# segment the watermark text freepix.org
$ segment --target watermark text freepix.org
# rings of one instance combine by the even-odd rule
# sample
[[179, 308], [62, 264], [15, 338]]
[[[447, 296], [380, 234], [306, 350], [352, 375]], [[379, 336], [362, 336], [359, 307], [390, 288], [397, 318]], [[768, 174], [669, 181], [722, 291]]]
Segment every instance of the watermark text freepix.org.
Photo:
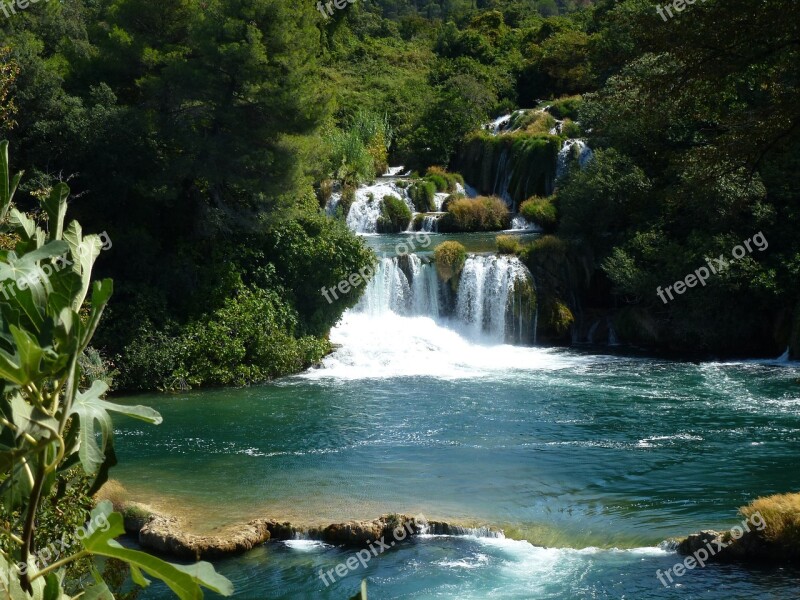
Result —
[[758, 531], [763, 531], [766, 527], [766, 522], [760, 512], [755, 512], [741, 523], [730, 530], [730, 539], [726, 542], [718, 537], [697, 550], [692, 554], [663, 573], [660, 569], [656, 571], [656, 576], [665, 587], [670, 587], [668, 583], [674, 583], [673, 576], [682, 577], [687, 570], [692, 570], [698, 566], [704, 569], [707, 561], [728, 546], [735, 540], [742, 538], [745, 532], [750, 532], [751, 523]]
[[91, 536], [96, 531], [107, 532], [111, 526], [105, 514], [100, 514], [95, 516], [83, 526], [76, 529], [70, 539], [65, 533], [59, 540], [39, 549], [30, 559], [28, 563], [20, 562], [10, 564], [10, 570], [6, 571], [0, 570], [0, 580], [4, 585], [8, 585], [9, 577], [12, 571], [19, 575], [24, 575], [32, 568], [37, 572], [58, 560], [64, 552]]
[[[362, 268], [359, 272], [350, 274], [347, 278], [342, 280], [330, 288], [323, 286], [320, 291], [323, 296], [330, 305], [339, 298], [337, 291], [342, 294], [347, 294], [352, 290], [366, 283], [371, 279], [375, 272], [374, 267], [369, 265]], [[410, 242], [400, 242], [395, 247], [395, 256], [402, 256], [414, 252], [417, 248], [415, 242], [419, 244], [421, 248], [426, 248], [431, 244], [431, 239], [429, 235], [423, 232], [419, 232], [410, 238]]]
[[[59, 272], [65, 267], [71, 266], [75, 263], [69, 259], [67, 251], [65, 253], [54, 258], [54, 264], [44, 263], [36, 270], [26, 275], [21, 275], [9, 283], [4, 281], [0, 286], [0, 293], [5, 300], [10, 300], [10, 297], [15, 296], [17, 291], [23, 291], [29, 288], [33, 288], [40, 282], [47, 285], [49, 281], [49, 277], [55, 272]], [[100, 250], [110, 250], [113, 244], [106, 231], [98, 235], [102, 245]]]
[[349, 4], [353, 4], [356, 0], [328, 0], [324, 2], [320, 0], [317, 4], [317, 10], [327, 19], [334, 14], [333, 9], [342, 10]]
[[391, 534], [394, 540], [387, 544], [383, 536], [378, 540], [369, 543], [368, 548], [363, 549], [326, 572], [320, 568], [319, 577], [327, 587], [336, 581], [337, 575], [340, 579], [359, 567], [366, 568], [370, 560], [395, 546], [397, 541], [403, 541], [407, 536], [416, 534], [415, 524], [427, 524], [427, 520], [422, 514], [392, 529]]
[[39, 3], [41, 1], [48, 2], [51, 0], [9, 0], [8, 2], [5, 0], [0, 0], [0, 11], [7, 18], [17, 14], [17, 9], [22, 10], [28, 9], [31, 5]]
[[[682, 12], [688, 7], [686, 6], [695, 4], [697, 0], [672, 0], [674, 1], [662, 6], [657, 6], [656, 9], [657, 13], [661, 16], [664, 22], [668, 21], [667, 14], [671, 19], [675, 16], [672, 11], [673, 8], [678, 13]], [[700, 1], [704, 2], [707, 0], [702, 0]]]
[[656, 293], [664, 304], [668, 304], [667, 295], [671, 301], [675, 299], [671, 291], [681, 295], [689, 288], [693, 288], [699, 283], [704, 287], [712, 274], [719, 274], [728, 268], [731, 263], [742, 259], [748, 254], [753, 252], [753, 245], [761, 252], [765, 251], [769, 245], [763, 233], [759, 232], [750, 239], [743, 241], [741, 245], [735, 246], [732, 251], [733, 259], [727, 260], [723, 253], [717, 258], [706, 258], [707, 266], [703, 266], [688, 275], [682, 280], [678, 281], [662, 290], [661, 286], [657, 287]]

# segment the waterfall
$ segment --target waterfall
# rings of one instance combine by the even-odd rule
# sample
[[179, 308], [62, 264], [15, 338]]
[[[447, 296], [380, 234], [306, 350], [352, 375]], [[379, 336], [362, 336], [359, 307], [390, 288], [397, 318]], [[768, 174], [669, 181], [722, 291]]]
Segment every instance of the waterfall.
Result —
[[438, 222], [442, 215], [425, 215], [422, 220], [421, 231], [429, 233], [434, 233], [438, 232]]
[[521, 215], [517, 215], [512, 218], [511, 225], [511, 231], [542, 231], [536, 224], [530, 222]]
[[594, 322], [590, 328], [587, 334], [587, 342], [590, 344], [594, 344], [594, 337], [596, 332], [600, 325], [600, 320]]
[[530, 287], [530, 272], [516, 257], [472, 255], [466, 262], [460, 277], [456, 300], [455, 313], [456, 321], [461, 331], [468, 337], [475, 339], [485, 339], [499, 343], [507, 341], [524, 341], [524, 322], [519, 322], [513, 317], [524, 315], [524, 321], [530, 322], [530, 310], [520, 310], [523, 306], [523, 288]]
[[567, 173], [573, 159], [577, 160], [580, 167], [584, 168], [593, 157], [593, 152], [583, 139], [570, 139], [565, 141], [563, 146], [558, 155], [557, 164], [556, 180], [560, 179]]
[[[383, 180], [372, 185], [362, 186], [355, 191], [355, 197], [349, 209], [346, 219], [347, 226], [355, 233], [377, 233], [377, 222], [380, 215], [381, 204], [383, 197], [389, 195], [402, 199], [413, 213], [414, 207], [405, 190], [397, 185], [395, 180]], [[334, 216], [342, 200], [342, 192], [335, 192], [326, 203], [325, 211], [328, 216]]]
[[608, 346], [613, 347], [619, 345], [618, 338], [614, 329], [613, 324], [610, 318], [607, 319], [608, 331]]
[[498, 164], [492, 194], [501, 197], [509, 206], [513, 207], [513, 200], [509, 193], [509, 189], [513, 175], [513, 170], [510, 166], [510, 152], [508, 148], [504, 148], [501, 154]]
[[390, 312], [403, 316], [424, 316], [457, 331], [468, 338], [484, 342], [529, 344], [533, 338], [533, 314], [535, 310], [535, 291], [530, 273], [517, 257], [473, 255], [468, 256], [461, 274], [457, 289], [453, 293], [450, 284], [440, 281], [431, 257], [410, 254], [381, 260], [356, 310], [376, 317]]

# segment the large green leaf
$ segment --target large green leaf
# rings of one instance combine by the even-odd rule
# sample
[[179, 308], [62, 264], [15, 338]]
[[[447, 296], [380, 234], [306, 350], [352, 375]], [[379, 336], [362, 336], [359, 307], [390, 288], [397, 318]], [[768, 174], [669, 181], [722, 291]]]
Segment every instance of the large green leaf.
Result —
[[[113, 411], [154, 424], [160, 424], [162, 419], [159, 413], [151, 408], [143, 406], [128, 406], [115, 404], [101, 399], [102, 395], [106, 393], [108, 386], [105, 382], [96, 380], [87, 392], [78, 392], [70, 413], [77, 416], [80, 424], [79, 439], [79, 455], [85, 472], [90, 475], [96, 474], [104, 460], [104, 452], [106, 447], [113, 435], [112, 422], [108, 412]], [[102, 445], [98, 445], [96, 425], [98, 425]]]
[[67, 208], [67, 198], [70, 192], [69, 187], [63, 183], [59, 183], [52, 188], [49, 198], [42, 200], [42, 204], [48, 216], [49, 234], [49, 239], [54, 240], [60, 240], [63, 235], [63, 226]]
[[68, 243], [73, 260], [72, 270], [81, 276], [81, 289], [73, 299], [73, 309], [79, 310], [84, 301], [91, 282], [91, 275], [93, 264], [100, 253], [103, 245], [98, 235], [91, 235], [83, 236], [81, 227], [76, 221], [72, 221], [64, 233], [64, 239]]
[[91, 304], [92, 308], [90, 318], [81, 341], [80, 348], [82, 352], [89, 344], [96, 330], [103, 312], [113, 292], [113, 280], [108, 279], [94, 282], [91, 300]]
[[181, 600], [199, 600], [203, 598], [202, 586], [225, 596], [230, 596], [233, 592], [233, 587], [230, 581], [216, 572], [210, 563], [202, 562], [188, 566], [173, 565], [144, 552], [125, 548], [113, 539], [124, 534], [123, 517], [118, 513], [112, 512], [111, 502], [105, 501], [99, 504], [92, 513], [90, 523], [103, 524], [82, 541], [85, 549], [96, 555], [119, 559], [148, 574], [163, 581]]

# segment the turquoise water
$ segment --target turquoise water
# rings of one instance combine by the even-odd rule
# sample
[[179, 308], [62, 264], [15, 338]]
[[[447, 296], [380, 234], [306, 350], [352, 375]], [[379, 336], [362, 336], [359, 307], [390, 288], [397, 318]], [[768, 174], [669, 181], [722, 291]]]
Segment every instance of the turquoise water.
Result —
[[375, 598], [648, 598], [695, 597], [699, 598], [796, 597], [799, 573], [713, 566], [684, 575], [678, 588], [663, 588], [654, 571], [671, 567], [679, 557], [658, 545], [665, 539], [705, 528], [736, 524], [736, 509], [758, 495], [800, 489], [796, 458], [800, 452], [800, 367], [768, 363], [694, 364], [582, 354], [571, 351], [470, 344], [428, 319], [385, 316], [381, 319], [350, 313], [333, 337], [345, 346], [326, 361], [326, 368], [263, 387], [135, 398], [162, 411], [165, 423], [158, 428], [126, 421], [117, 429], [120, 464], [114, 473], [137, 497], [188, 511], [198, 531], [254, 516], [321, 524], [399, 511], [503, 529], [510, 539], [427, 537], [385, 553], [327, 589], [316, 575], [320, 568], [331, 569], [352, 552], [309, 542], [273, 543], [218, 566], [237, 583], [237, 598], [349, 597], [366, 576]]
[[[117, 423], [118, 466], [114, 472], [135, 499], [183, 516], [198, 533], [254, 518], [272, 518], [297, 524], [321, 525], [400, 512], [474, 527], [473, 536], [422, 536], [378, 555], [327, 587], [319, 576], [356, 553], [309, 540], [269, 543], [245, 555], [218, 562], [217, 567], [236, 584], [236, 599], [351, 598], [366, 577], [371, 598], [466, 599], [501, 598], [605, 599], [692, 598], [715, 599], [798, 598], [800, 570], [714, 565], [690, 571], [665, 588], [656, 576], [680, 560], [666, 540], [706, 528], [725, 528], [741, 522], [736, 510], [759, 495], [800, 490], [800, 365], [780, 362], [690, 363], [493, 344], [482, 338], [479, 318], [496, 325], [509, 316], [502, 303], [515, 301], [506, 291], [519, 267], [469, 257], [470, 277], [462, 276], [457, 295], [471, 298], [483, 312], [440, 312], [451, 293], [439, 286], [428, 267], [384, 259], [360, 306], [348, 312], [330, 336], [338, 349], [317, 369], [264, 386], [130, 399], [159, 409], [165, 420], [158, 428], [125, 420]], [[378, 252], [391, 254], [414, 236], [369, 236], [367, 240]], [[492, 251], [493, 234], [461, 235], [470, 252]], [[164, 587], [148, 589], [144, 598], [168, 597]], [[488, 526], [506, 537], [483, 537], [479, 528]]]

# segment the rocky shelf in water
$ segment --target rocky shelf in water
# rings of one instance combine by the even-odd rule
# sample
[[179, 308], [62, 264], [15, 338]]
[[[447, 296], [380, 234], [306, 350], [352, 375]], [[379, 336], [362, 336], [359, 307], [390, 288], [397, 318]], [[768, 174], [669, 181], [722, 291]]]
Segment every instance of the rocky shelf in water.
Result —
[[382, 540], [384, 544], [392, 546], [421, 534], [452, 535], [478, 534], [484, 537], [503, 537], [503, 532], [487, 528], [474, 529], [441, 521], [429, 521], [421, 518], [403, 514], [384, 515], [374, 520], [336, 523], [318, 527], [297, 527], [288, 522], [282, 522], [272, 519], [255, 519], [248, 522], [227, 526], [214, 533], [206, 535], [194, 534], [186, 529], [179, 518], [159, 513], [142, 504], [131, 502], [121, 508], [127, 533], [137, 538], [140, 546], [144, 549], [186, 560], [217, 559], [242, 553], [266, 542], [302, 539], [315, 540], [338, 546], [361, 548]]

